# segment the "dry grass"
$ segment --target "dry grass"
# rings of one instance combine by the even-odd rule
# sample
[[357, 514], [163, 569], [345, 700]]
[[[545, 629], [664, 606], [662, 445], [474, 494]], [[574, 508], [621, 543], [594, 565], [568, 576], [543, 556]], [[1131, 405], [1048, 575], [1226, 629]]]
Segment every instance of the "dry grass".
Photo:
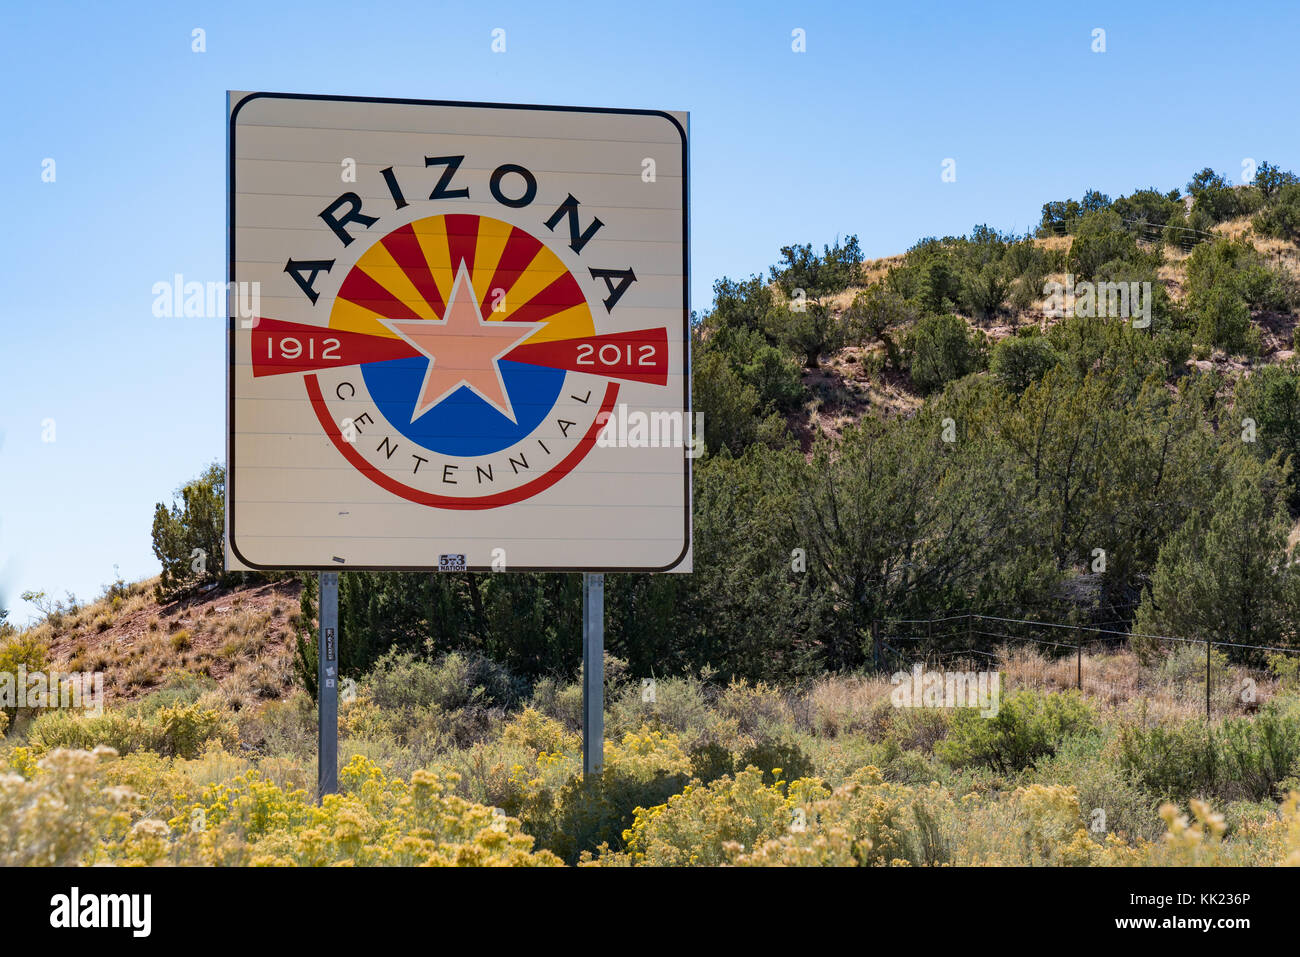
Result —
[[807, 694], [810, 720], [816, 732], [827, 736], [856, 733], [865, 730], [876, 705], [881, 701], [888, 700], [893, 687], [888, 678], [881, 676], [836, 676], [820, 678], [812, 685]]
[[[1102, 710], [1130, 716], [1140, 714], [1148, 721], [1182, 720], [1205, 715], [1205, 687], [1199, 646], [1187, 646], [1184, 650], [1157, 654], [1147, 665], [1129, 648], [1083, 654], [1082, 659], [1082, 692]], [[1003, 694], [1023, 688], [1056, 692], [1077, 688], [1080, 666], [1074, 657], [1050, 658], [1029, 647], [1001, 649], [999, 667], [1004, 677]], [[1224, 665], [1216, 660], [1212, 667], [1211, 708], [1214, 720], [1251, 713], [1278, 692], [1278, 681], [1266, 672], [1237, 665]], [[1248, 680], [1255, 691], [1253, 702], [1241, 693]]]
[[1069, 235], [1053, 236], [1042, 238], [1037, 238], [1033, 240], [1036, 245], [1046, 250], [1067, 250], [1072, 246], [1073, 237]]
[[184, 601], [160, 605], [153, 600], [154, 580], [129, 585], [126, 596], [107, 597], [33, 628], [33, 632], [48, 644], [52, 666], [69, 671], [103, 671], [108, 702], [134, 700], [156, 687], [170, 671], [178, 669], [215, 678], [220, 685], [233, 680], [251, 700], [265, 696], [266, 687], [282, 687], [292, 659], [292, 620], [297, 611], [298, 582], [289, 581], [226, 591], [216, 591]]

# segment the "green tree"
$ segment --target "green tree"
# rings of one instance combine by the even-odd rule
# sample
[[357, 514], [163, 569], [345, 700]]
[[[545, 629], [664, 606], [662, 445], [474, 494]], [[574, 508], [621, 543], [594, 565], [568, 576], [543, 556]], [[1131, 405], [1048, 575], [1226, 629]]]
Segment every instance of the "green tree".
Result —
[[1070, 270], [1083, 279], [1096, 279], [1103, 265], [1115, 261], [1138, 263], [1142, 261], [1135, 237], [1125, 227], [1118, 213], [1111, 210], [1100, 210], [1083, 215], [1076, 228], [1069, 252], [1068, 263]]
[[1261, 235], [1284, 239], [1294, 243], [1300, 243], [1300, 184], [1292, 182], [1280, 186], [1272, 202], [1257, 213], [1252, 221], [1255, 231]]
[[1265, 200], [1270, 199], [1283, 188], [1300, 182], [1293, 172], [1280, 170], [1277, 166], [1265, 161], [1259, 164], [1252, 184], [1259, 190]]
[[[1286, 539], [1291, 525], [1277, 493], [1285, 472], [1275, 465], [1260, 463], [1244, 455], [1236, 455], [1231, 472], [1207, 511], [1195, 511], [1161, 548], [1151, 586], [1144, 594], [1135, 623], [1135, 632], [1222, 641], [1246, 645], [1295, 645], [1299, 609], [1295, 605], [1295, 568], [1287, 563]], [[1242, 649], [1230, 649], [1230, 656], [1240, 659], [1246, 654]]]
[[843, 628], [828, 636], [822, 659], [827, 667], [854, 667], [866, 661], [873, 618], [926, 616], [938, 610], [1006, 598], [1026, 582], [1051, 587], [1055, 579], [1030, 542], [1031, 510], [1022, 508], [1025, 472], [1009, 461], [1002, 447], [981, 436], [976, 408], [989, 397], [972, 398], [953, 391], [906, 422], [865, 419], [845, 431], [840, 444], [819, 443], [810, 463], [794, 457], [784, 477], [793, 514], [794, 541], [807, 550], [809, 566], [824, 581], [843, 617]]
[[805, 368], [819, 369], [820, 357], [838, 350], [846, 343], [846, 330], [844, 324], [828, 305], [813, 302], [801, 304], [803, 309], [792, 308], [780, 310], [775, 320], [776, 325], [788, 347], [804, 357]]
[[1001, 261], [991, 261], [967, 270], [963, 277], [961, 294], [962, 302], [969, 314], [980, 321], [985, 321], [998, 315], [1003, 309], [1015, 278], [1006, 264]]
[[1189, 316], [1195, 324], [1197, 342], [1202, 345], [1220, 347], [1233, 353], [1251, 350], [1257, 335], [1252, 333], [1251, 310], [1286, 309], [1294, 299], [1293, 280], [1267, 262], [1248, 240], [1221, 238], [1200, 244], [1187, 260], [1186, 307]]
[[1188, 191], [1193, 198], [1192, 213], [1193, 226], [1199, 221], [1204, 224], [1202, 229], [1252, 211], [1258, 206], [1262, 200], [1261, 192], [1252, 187], [1234, 188], [1226, 179], [1207, 167], [1198, 172], [1188, 184]]
[[1038, 234], [1041, 237], [1065, 235], [1072, 231], [1083, 211], [1078, 201], [1071, 199], [1060, 201], [1053, 201], [1043, 204]]
[[1294, 360], [1284, 365], [1264, 365], [1240, 379], [1236, 393], [1236, 410], [1229, 428], [1240, 428], [1244, 444], [1263, 462], [1276, 458], [1292, 465], [1288, 503], [1293, 515], [1300, 515], [1300, 429], [1300, 361]]
[[1002, 386], [1010, 392], [1020, 394], [1057, 364], [1059, 357], [1049, 341], [1041, 335], [1007, 337], [996, 344], [990, 355], [990, 370]]
[[744, 381], [728, 362], [726, 355], [718, 351], [700, 351], [695, 360], [692, 378], [693, 409], [703, 414], [705, 447], [710, 455], [718, 453], [724, 446], [737, 455], [757, 440], [760, 419], [758, 413], [760, 406], [759, 397], [755, 388]]
[[850, 236], [842, 243], [838, 239], [834, 246], [824, 246], [822, 254], [816, 254], [810, 244], [785, 246], [781, 248], [781, 261], [770, 269], [771, 278], [787, 299], [804, 298], [818, 304], [826, 297], [842, 291], [859, 282], [863, 256], [856, 236]]
[[1177, 190], [1164, 194], [1154, 188], [1140, 190], [1116, 200], [1111, 207], [1120, 217], [1127, 227], [1141, 238], [1150, 238], [1154, 229], [1142, 227], [1162, 227], [1183, 214], [1183, 206]]
[[751, 276], [746, 280], [738, 281], [723, 277], [714, 283], [714, 308], [704, 321], [709, 330], [749, 330], [764, 331], [769, 313], [775, 304], [775, 295], [770, 285], [764, 282], [760, 276]]
[[958, 316], [947, 314], [926, 316], [915, 324], [905, 338], [904, 358], [913, 383], [919, 391], [926, 394], [936, 391], [946, 383], [978, 370], [982, 366], [985, 340], [981, 331], [972, 329]]
[[156, 504], [152, 527], [153, 550], [161, 565], [161, 576], [155, 592], [159, 601], [169, 600], [203, 583], [224, 580], [224, 533], [225, 467], [215, 463], [206, 468], [200, 475], [177, 490], [170, 509], [162, 503]]
[[895, 369], [902, 368], [902, 358], [895, 337], [900, 330], [915, 322], [918, 317], [918, 310], [900, 294], [879, 282], [875, 282], [857, 295], [845, 313], [846, 333], [850, 340], [861, 343], [879, 342], [884, 346], [886, 366]]

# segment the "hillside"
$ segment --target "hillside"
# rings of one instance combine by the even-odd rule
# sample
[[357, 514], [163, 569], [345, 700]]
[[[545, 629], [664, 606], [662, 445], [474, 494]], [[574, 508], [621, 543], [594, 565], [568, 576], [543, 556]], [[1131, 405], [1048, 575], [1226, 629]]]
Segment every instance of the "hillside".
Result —
[[[806, 453], [810, 449], [817, 434], [837, 437], [845, 426], [868, 414], [909, 416], [919, 408], [925, 395], [899, 370], [882, 369], [885, 346], [877, 342], [866, 345], [847, 345], [826, 355], [821, 369], [802, 371], [801, 384], [811, 400], [811, 412], [791, 414], [788, 423]], [[1258, 366], [1285, 362], [1295, 357], [1295, 332], [1300, 319], [1300, 305], [1286, 310], [1253, 309], [1251, 318], [1261, 331], [1260, 354], [1248, 360], [1215, 348], [1202, 357], [1188, 357], [1186, 367], [1202, 371], [1217, 370], [1233, 377]], [[1044, 317], [1045, 299], [1038, 288], [1036, 296], [1020, 303], [1008, 301], [995, 318], [983, 320], [954, 309], [970, 326], [984, 334], [991, 345], [1025, 330], [1045, 331], [1062, 319]], [[1284, 239], [1258, 235], [1252, 227], [1252, 216], [1239, 216], [1213, 226], [1209, 232], [1220, 238], [1248, 241], [1275, 268], [1290, 276], [1300, 286], [1300, 244]], [[1138, 245], [1161, 256], [1155, 277], [1173, 303], [1186, 305], [1188, 251], [1174, 244], [1157, 244], [1144, 240]], [[872, 285], [885, 282], [891, 270], [904, 266], [906, 257], [900, 254], [862, 262], [859, 279], [824, 300], [842, 322], [854, 300]], [[1073, 235], [1030, 238], [1033, 246], [1067, 261], [1074, 241]], [[1045, 272], [1041, 281], [1066, 283], [1066, 272]], [[914, 323], [908, 322], [897, 326], [897, 339], [904, 339]], [[774, 294], [781, 296], [776, 283], [771, 284]]]
[[193, 597], [161, 603], [153, 598], [157, 579], [119, 586], [93, 603], [53, 616], [26, 634], [48, 645], [51, 668], [74, 672], [103, 671], [106, 705], [134, 702], [159, 687], [176, 672], [212, 679], [233, 710], [287, 694], [292, 690], [291, 665], [301, 584], [293, 578], [281, 581], [207, 590]]

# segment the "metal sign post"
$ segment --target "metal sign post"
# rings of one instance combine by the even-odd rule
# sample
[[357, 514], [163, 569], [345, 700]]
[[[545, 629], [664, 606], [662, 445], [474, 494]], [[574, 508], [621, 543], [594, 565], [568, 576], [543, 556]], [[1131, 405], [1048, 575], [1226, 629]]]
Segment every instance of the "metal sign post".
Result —
[[600, 573], [583, 573], [583, 777], [599, 774], [603, 767], [604, 635], [604, 576]]
[[338, 573], [324, 572], [319, 574], [318, 725], [318, 801], [338, 791], [338, 666]]

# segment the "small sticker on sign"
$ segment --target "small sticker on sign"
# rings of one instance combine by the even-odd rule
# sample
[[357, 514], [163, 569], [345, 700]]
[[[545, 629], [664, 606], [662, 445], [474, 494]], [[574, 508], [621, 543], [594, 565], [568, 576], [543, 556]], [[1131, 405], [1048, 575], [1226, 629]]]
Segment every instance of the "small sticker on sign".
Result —
[[439, 556], [439, 572], [465, 571], [467, 567], [465, 554], [445, 554]]

